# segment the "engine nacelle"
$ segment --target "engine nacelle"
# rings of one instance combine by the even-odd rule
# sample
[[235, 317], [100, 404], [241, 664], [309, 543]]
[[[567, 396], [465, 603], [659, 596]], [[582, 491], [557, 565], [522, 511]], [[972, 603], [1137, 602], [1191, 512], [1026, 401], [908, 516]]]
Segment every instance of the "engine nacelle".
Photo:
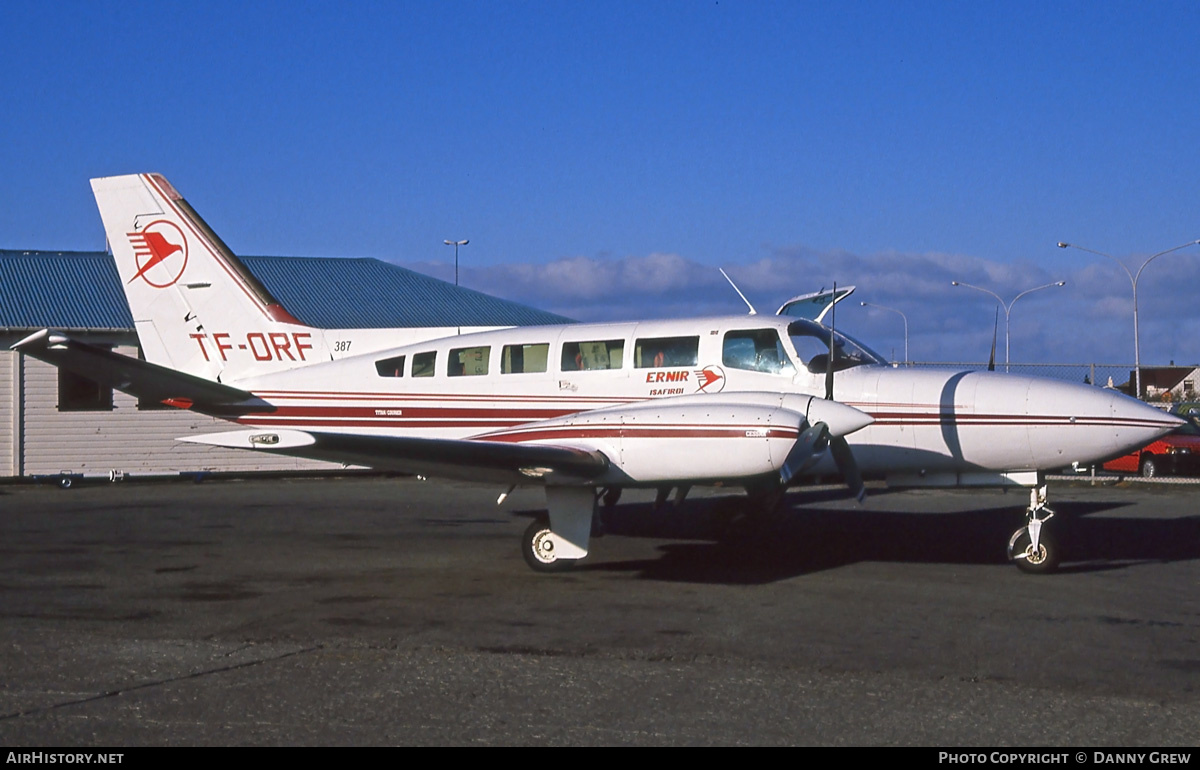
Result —
[[713, 396], [701, 394], [660, 399], [624, 406], [601, 409], [538, 423], [535, 442], [571, 446], [576, 440], [604, 453], [613, 465], [602, 483], [627, 484], [647, 484], [684, 478], [702, 481], [735, 480], [777, 473], [804, 429], [814, 422], [826, 422], [832, 435], [844, 435], [872, 422], [868, 415], [842, 404], [806, 395], [758, 393]]

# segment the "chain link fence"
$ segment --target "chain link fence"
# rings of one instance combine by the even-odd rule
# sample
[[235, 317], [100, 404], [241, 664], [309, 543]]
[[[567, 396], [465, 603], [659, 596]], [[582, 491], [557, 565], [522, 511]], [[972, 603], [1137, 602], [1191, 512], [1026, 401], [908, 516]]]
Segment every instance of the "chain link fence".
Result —
[[[1134, 368], [1133, 364], [1090, 363], [997, 363], [994, 371], [1042, 377], [1115, 389], [1131, 395], [1135, 389], [1133, 384]], [[1192, 403], [1200, 401], [1200, 394], [1193, 392], [1193, 383], [1189, 380], [1170, 383], [1171, 390], [1156, 386], [1153, 379], [1149, 379], [1148, 370], [1176, 370], [1187, 373], [1196, 366], [1172, 366], [1167, 367], [1143, 365], [1142, 372], [1143, 400], [1152, 405], [1168, 409], [1181, 401]], [[989, 365], [985, 362], [892, 362], [895, 367], [912, 367], [945, 368], [984, 371]]]
[[[1134, 368], [1132, 364], [1066, 363], [996, 363], [994, 371], [1043, 377], [1078, 383], [1129, 390], [1129, 381]], [[982, 371], [987, 369], [988, 362], [897, 362], [892, 365], [897, 366], [964, 369]]]

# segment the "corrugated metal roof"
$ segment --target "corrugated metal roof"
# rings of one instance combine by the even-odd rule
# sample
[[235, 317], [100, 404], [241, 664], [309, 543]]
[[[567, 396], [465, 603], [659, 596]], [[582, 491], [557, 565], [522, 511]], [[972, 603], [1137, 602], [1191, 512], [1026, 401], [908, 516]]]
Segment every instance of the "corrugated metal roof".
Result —
[[0, 250], [0, 328], [36, 330], [49, 326], [64, 329], [115, 330], [132, 330], [133, 322], [113, 259], [103, 252], [57, 252]]
[[516, 326], [568, 323], [571, 319], [454, 285], [401, 267], [370, 258], [307, 258], [258, 256], [240, 258], [287, 310], [306, 323], [322, 328], [386, 328], [408, 326]]
[[[491, 296], [374, 259], [259, 257], [242, 257], [244, 263], [286, 309], [304, 323], [323, 328], [385, 328], [413, 326], [512, 326], [567, 323], [570, 319]], [[132, 330], [133, 323], [113, 260], [106, 252], [61, 252], [0, 250], [0, 329]]]

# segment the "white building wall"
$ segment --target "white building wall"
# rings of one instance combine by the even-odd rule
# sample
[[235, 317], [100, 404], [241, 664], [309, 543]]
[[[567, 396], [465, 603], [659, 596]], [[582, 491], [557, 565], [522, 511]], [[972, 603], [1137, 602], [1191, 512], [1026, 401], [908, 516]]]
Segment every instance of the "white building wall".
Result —
[[[20, 447], [23, 451], [23, 476], [54, 474], [64, 471], [92, 476], [105, 476], [113, 469], [129, 475], [155, 475], [205, 471], [224, 472], [337, 470], [343, 466], [323, 462], [214, 447], [210, 447], [175, 441], [179, 436], [235, 429], [235, 424], [183, 410], [138, 410], [136, 398], [115, 391], [112, 411], [58, 411], [58, 369], [35, 359], [23, 357], [25, 409]], [[117, 348], [118, 352], [136, 356], [136, 348]], [[5, 464], [0, 454], [0, 472], [12, 467], [12, 462]]]
[[20, 377], [21, 356], [9, 350], [0, 350], [0, 477], [20, 475], [20, 469], [17, 459], [19, 455], [17, 447], [21, 414], [19, 399], [20, 389], [16, 385]]

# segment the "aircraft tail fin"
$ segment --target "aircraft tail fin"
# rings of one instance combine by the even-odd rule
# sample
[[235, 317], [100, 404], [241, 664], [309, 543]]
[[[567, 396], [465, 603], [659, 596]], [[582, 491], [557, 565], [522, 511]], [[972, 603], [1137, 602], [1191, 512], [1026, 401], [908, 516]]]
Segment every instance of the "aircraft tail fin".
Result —
[[266, 289], [167, 180], [159, 174], [142, 174], [92, 179], [91, 184], [146, 360], [205, 379], [225, 381], [277, 371], [329, 359], [321, 331], [298, 322]]

